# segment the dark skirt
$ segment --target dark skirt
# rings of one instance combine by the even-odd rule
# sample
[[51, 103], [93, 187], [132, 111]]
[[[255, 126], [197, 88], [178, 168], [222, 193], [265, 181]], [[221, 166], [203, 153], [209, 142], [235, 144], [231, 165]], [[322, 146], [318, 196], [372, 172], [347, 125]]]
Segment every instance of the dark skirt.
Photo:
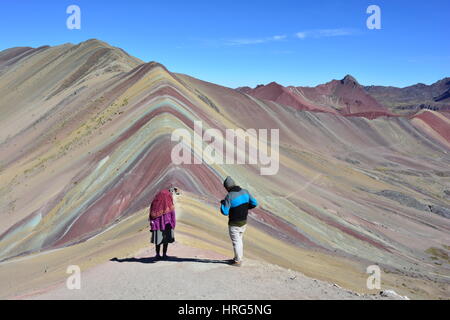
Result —
[[151, 243], [154, 243], [155, 245], [159, 245], [167, 243], [171, 243], [175, 242], [174, 231], [170, 225], [168, 225], [170, 224], [166, 225], [165, 230], [159, 230], [151, 231]]

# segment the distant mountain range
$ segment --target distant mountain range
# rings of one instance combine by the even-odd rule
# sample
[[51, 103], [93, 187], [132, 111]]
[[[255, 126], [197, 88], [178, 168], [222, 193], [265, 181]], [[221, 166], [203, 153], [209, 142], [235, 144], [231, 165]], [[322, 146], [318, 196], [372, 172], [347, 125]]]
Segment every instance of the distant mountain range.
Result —
[[450, 78], [445, 78], [431, 85], [419, 84], [403, 88], [380, 86], [361, 86], [354, 77], [347, 75], [341, 80], [335, 80], [313, 87], [297, 87], [291, 86], [285, 87], [274, 82], [264, 85], [260, 85], [255, 88], [245, 87], [237, 88], [238, 91], [260, 98], [291, 106], [298, 109], [303, 110], [336, 113], [348, 116], [365, 116], [371, 118], [382, 116], [412, 115], [423, 109], [428, 109], [438, 111], [450, 111]]
[[403, 88], [380, 86], [367, 86], [363, 88], [373, 97], [382, 104], [387, 107], [392, 111], [400, 114], [405, 113], [414, 113], [421, 109], [440, 110], [450, 110], [450, 77], [447, 77], [431, 85], [419, 84], [414, 85]]

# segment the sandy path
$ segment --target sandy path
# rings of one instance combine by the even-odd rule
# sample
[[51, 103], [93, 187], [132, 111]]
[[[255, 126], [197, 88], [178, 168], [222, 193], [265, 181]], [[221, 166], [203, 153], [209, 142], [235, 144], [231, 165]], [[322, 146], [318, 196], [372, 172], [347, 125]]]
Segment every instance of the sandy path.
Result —
[[81, 273], [81, 290], [68, 290], [64, 283], [50, 289], [46, 292], [29, 296], [15, 297], [25, 299], [230, 299], [234, 300], [257, 299], [380, 299], [380, 295], [359, 295], [325, 282], [309, 278], [300, 273], [277, 266], [254, 260], [246, 260], [244, 265], [240, 268], [231, 267], [222, 261], [228, 258], [212, 251], [196, 249], [177, 243], [170, 247], [169, 254], [176, 257], [169, 261], [157, 261], [153, 259], [154, 252], [152, 248], [143, 249], [131, 258], [121, 258], [105, 263]]

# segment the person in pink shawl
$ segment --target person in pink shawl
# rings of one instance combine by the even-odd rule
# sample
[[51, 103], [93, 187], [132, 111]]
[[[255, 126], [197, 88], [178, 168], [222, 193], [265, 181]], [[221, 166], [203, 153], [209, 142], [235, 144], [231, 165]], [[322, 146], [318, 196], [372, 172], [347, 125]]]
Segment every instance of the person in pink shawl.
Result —
[[[177, 192], [175, 187], [170, 189], [163, 189], [155, 196], [151, 204], [149, 216], [151, 235], [151, 243], [155, 243], [156, 259], [168, 259], [167, 252], [169, 243], [175, 242], [174, 231], [176, 224], [175, 209], [173, 201], [173, 192]], [[160, 253], [161, 245], [163, 245], [163, 256], [161, 257]]]

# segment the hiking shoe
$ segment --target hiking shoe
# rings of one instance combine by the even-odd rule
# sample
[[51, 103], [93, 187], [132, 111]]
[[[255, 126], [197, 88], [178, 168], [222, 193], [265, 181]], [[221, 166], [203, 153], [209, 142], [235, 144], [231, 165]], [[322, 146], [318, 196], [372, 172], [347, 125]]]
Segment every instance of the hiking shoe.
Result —
[[233, 260], [230, 264], [232, 266], [237, 267], [241, 267], [242, 265], [242, 261], [237, 261]]

